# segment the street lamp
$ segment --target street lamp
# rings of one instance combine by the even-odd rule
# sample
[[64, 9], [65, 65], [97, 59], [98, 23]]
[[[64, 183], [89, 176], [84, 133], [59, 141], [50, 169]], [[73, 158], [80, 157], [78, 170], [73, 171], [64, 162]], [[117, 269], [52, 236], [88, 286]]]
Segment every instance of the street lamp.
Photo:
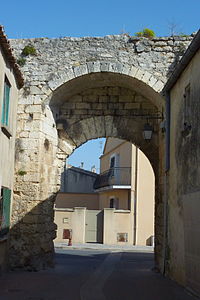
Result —
[[143, 133], [143, 138], [146, 140], [151, 140], [152, 136], [153, 130], [152, 126], [148, 123], [147, 122], [144, 126]]

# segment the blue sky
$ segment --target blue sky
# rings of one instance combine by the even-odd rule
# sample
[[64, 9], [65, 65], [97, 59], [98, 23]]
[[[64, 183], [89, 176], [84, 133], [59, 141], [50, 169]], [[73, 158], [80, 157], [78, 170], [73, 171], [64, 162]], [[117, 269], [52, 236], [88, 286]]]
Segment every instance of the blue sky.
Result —
[[[77, 0], [72, 1], [62, 0], [53, 1], [39, 0], [30, 1], [18, 0], [1, 1], [0, 18], [0, 24], [4, 25], [6, 33], [9, 38], [53, 37], [76, 36], [76, 37], [87, 36], [102, 36], [110, 34], [119, 34], [123, 32], [133, 35], [144, 28], [149, 28], [154, 30], [157, 36], [165, 36], [170, 35], [172, 25], [176, 25], [174, 30], [179, 33], [191, 34], [199, 29], [199, 24], [200, 0], [194, 0], [190, 1], [182, 0], [170, 0], [164, 1], [158, 0], [144, 1], [125, 0], [121, 1], [117, 0]], [[100, 148], [99, 140], [95, 140], [83, 145], [74, 152], [69, 160], [71, 164], [78, 166], [84, 161], [84, 168], [91, 170], [92, 165], [99, 167], [99, 157], [101, 153]]]
[[121, 1], [117, 0], [83, 0], [85, 1], [77, 0], [72, 1], [62, 0], [53, 1], [39, 0], [30, 1], [18, 0], [1, 1], [0, 23], [4, 25], [9, 38], [49, 37], [74, 36], [102, 36], [110, 34], [119, 34], [123, 31], [132, 34], [146, 27], [154, 30], [158, 36], [170, 35], [170, 23], [178, 24], [176, 30], [188, 34], [198, 30], [199, 24], [200, 0], [194, 0], [190, 1], [182, 0], [170, 0], [166, 1], [154, 0], [149, 1], [145, 0], [142, 1], [126, 0]]
[[82, 161], [84, 164], [83, 168], [87, 170], [91, 170], [91, 167], [95, 166], [97, 171], [97, 173], [99, 173], [100, 163], [99, 158], [103, 151], [105, 140], [104, 138], [98, 138], [100, 139], [91, 140], [81, 146], [75, 150], [73, 154], [69, 157], [68, 162], [70, 164], [77, 167], [80, 167]]

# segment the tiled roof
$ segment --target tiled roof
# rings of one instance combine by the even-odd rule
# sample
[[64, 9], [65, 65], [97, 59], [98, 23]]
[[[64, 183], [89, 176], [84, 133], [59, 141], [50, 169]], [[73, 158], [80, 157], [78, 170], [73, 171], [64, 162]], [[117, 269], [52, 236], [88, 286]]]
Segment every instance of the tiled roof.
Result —
[[1, 47], [4, 54], [6, 58], [6, 60], [10, 65], [13, 69], [14, 74], [16, 79], [17, 84], [19, 88], [23, 88], [22, 87], [24, 83], [24, 80], [21, 72], [14, 56], [12, 52], [12, 50], [9, 42], [5, 33], [2, 25], [0, 25], [0, 47]]

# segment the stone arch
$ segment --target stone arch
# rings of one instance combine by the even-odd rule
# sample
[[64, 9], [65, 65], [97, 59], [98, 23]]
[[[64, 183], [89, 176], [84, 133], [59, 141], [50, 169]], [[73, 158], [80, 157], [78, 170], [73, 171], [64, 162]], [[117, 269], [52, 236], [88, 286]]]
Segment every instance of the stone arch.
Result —
[[[162, 82], [146, 71], [117, 63], [107, 62], [93, 62], [58, 72], [52, 80], [48, 82], [49, 88], [48, 92], [49, 96], [40, 104], [42, 112], [38, 117], [38, 127], [35, 134], [37, 144], [32, 164], [38, 168], [29, 174], [26, 174], [25, 183], [18, 176], [15, 188], [15, 200], [14, 205], [20, 205], [21, 195], [29, 202], [24, 213], [23, 209], [18, 223], [14, 224], [11, 234], [11, 264], [15, 266], [26, 265], [31, 268], [41, 268], [52, 263], [53, 245], [52, 241], [55, 234], [55, 229], [52, 224], [53, 218], [53, 204], [59, 184], [63, 163], [67, 155], [71, 154], [73, 150], [90, 139], [101, 137], [118, 137], [137, 144], [149, 159], [153, 167], [156, 176], [157, 222], [161, 229], [162, 220], [158, 212], [162, 209], [161, 193], [159, 178], [162, 166], [162, 148], [160, 144], [159, 118], [164, 109], [164, 102], [160, 92], [163, 86]], [[151, 121], [155, 129], [153, 139], [148, 143], [142, 137], [142, 131], [149, 112], [155, 116]], [[85, 91], [99, 93], [95, 101], [83, 100]], [[99, 102], [103, 88], [107, 88], [107, 98]], [[162, 243], [162, 232], [158, 232], [157, 249]], [[18, 258], [20, 250], [24, 253], [20, 262]], [[127, 93], [126, 98], [119, 100], [123, 93]], [[118, 88], [116, 94], [112, 95], [114, 87]], [[21, 237], [21, 244], [14, 242]], [[29, 229], [32, 233], [31, 237], [26, 233]], [[140, 114], [140, 110], [145, 111], [144, 115]], [[25, 156], [26, 151], [19, 154]], [[27, 109], [27, 114], [31, 113]]]
[[[71, 150], [67, 151], [67, 154], [71, 154], [72, 150], [81, 144], [92, 138], [96, 138], [104, 136], [112, 136], [110, 128], [106, 130], [106, 124], [111, 123], [122, 124], [121, 128], [126, 126], [126, 129], [132, 125], [133, 119], [125, 113], [118, 116], [108, 113], [98, 112], [98, 114], [93, 116], [90, 115], [78, 117], [75, 121], [70, 122], [71, 115], [69, 114], [67, 119], [63, 119], [59, 112], [57, 117], [59, 109], [65, 101], [70, 104], [72, 104], [71, 95], [80, 94], [81, 90], [86, 90], [90, 88], [100, 87], [104, 86], [106, 81], [106, 85], [116, 86], [120, 84], [125, 88], [132, 89], [138, 91], [148, 99], [148, 101], [152, 102], [157, 109], [156, 115], [157, 114], [163, 115], [164, 111], [164, 102], [162, 97], [156, 89], [160, 90], [163, 86], [162, 82], [154, 77], [149, 72], [133, 67], [125, 66], [121, 64], [118, 64], [121, 73], [117, 72], [117, 69], [114, 70], [113, 63], [106, 63], [107, 68], [101, 68], [105, 71], [98, 72], [99, 69], [95, 69], [93, 65], [97, 64], [100, 69], [100, 62], [92, 63], [94, 73], [86, 73], [87, 64], [81, 67], [79, 66], [74, 68], [80, 70], [73, 73], [79, 74], [75, 77], [70, 77], [66, 82], [63, 76], [56, 84], [56, 86], [60, 84], [45, 100], [46, 105], [52, 110], [56, 122], [61, 120], [65, 125], [65, 129], [62, 133], [62, 139], [66, 139], [71, 146]], [[119, 134], [120, 128], [115, 128], [116, 132], [114, 135], [119, 137], [137, 144], [138, 146], [142, 148], [148, 158], [148, 154], [146, 150], [146, 146], [140, 136], [140, 139], [134, 141], [130, 135], [126, 132], [125, 136], [121, 129], [120, 135]], [[93, 128], [98, 123], [101, 128], [101, 132], [91, 132], [91, 123]], [[141, 137], [144, 124], [146, 120], [145, 117], [140, 127]], [[134, 108], [133, 103], [129, 103], [126, 107]], [[78, 138], [77, 134], [80, 135], [80, 127], [83, 128], [82, 135]], [[156, 143], [154, 148], [158, 148], [158, 141], [153, 141]], [[90, 137], [84, 136], [84, 132], [89, 133]], [[84, 108], [84, 103], [82, 102], [80, 107]], [[116, 71], [114, 72], [107, 71], [110, 69]], [[77, 103], [74, 109], [79, 108]], [[149, 156], [150, 161], [154, 161]], [[58, 132], [61, 136], [61, 131]], [[135, 72], [133, 72], [133, 68], [134, 68]]]
[[140, 127], [137, 126], [137, 121], [130, 118], [125, 118], [109, 116], [96, 116], [81, 120], [73, 124], [68, 129], [66, 134], [66, 130], [59, 130], [59, 137], [72, 145], [71, 151], [67, 152], [69, 156], [73, 151], [91, 139], [95, 139], [105, 137], [110, 137], [119, 138], [125, 140], [134, 144], [139, 147], [149, 160], [154, 170], [156, 170], [157, 165], [156, 160], [156, 155], [158, 152], [158, 145], [156, 139], [153, 144], [153, 145], [145, 141], [143, 138], [141, 139], [143, 127], [143, 123], [141, 123]]
[[[131, 115], [122, 114], [123, 108], [121, 112], [107, 113], [100, 112], [100, 115], [97, 115], [83, 111], [83, 115], [76, 118], [75, 113], [63, 112], [62, 106], [64, 102], [68, 104], [73, 104], [73, 111], [78, 109], [78, 100], [74, 99], [76, 95], [81, 96], [81, 89], [85, 90], [89, 89], [88, 82], [92, 83], [92, 88], [100, 88], [110, 80], [111, 84], [121, 84], [123, 88], [134, 89], [142, 95], [147, 97], [150, 104], [157, 108], [157, 114], [164, 113], [164, 102], [162, 96], [145, 82], [125, 74], [109, 72], [97, 72], [95, 73], [81, 75], [74, 79], [69, 80], [57, 88], [48, 100], [48, 104], [53, 111], [58, 112], [58, 117], [55, 116], [56, 122], [63, 122], [59, 132], [59, 140], [64, 140], [67, 144], [71, 146], [70, 150], [68, 154], [91, 138], [106, 137], [110, 136], [124, 139], [133, 143], [140, 147], [140, 148], [148, 158], [154, 170], [156, 183], [156, 233], [157, 237], [156, 242], [156, 261], [159, 266], [162, 253], [162, 197], [162, 185], [161, 181], [163, 161], [164, 146], [159, 143], [163, 139], [161, 131], [159, 128], [159, 122], [155, 121], [155, 133], [151, 142], [149, 143], [142, 138], [142, 131], [147, 118], [141, 117], [139, 120]], [[89, 104], [81, 100], [80, 104], [82, 108], [86, 105], [90, 108]], [[131, 108], [133, 103], [126, 103], [127, 107]], [[103, 77], [102, 84], [96, 83]], [[59, 110], [55, 110], [56, 106], [58, 106]], [[98, 128], [96, 131], [90, 128]]]
[[50, 90], [46, 93], [50, 95], [49, 96], [47, 102], [50, 101], [53, 92], [64, 84], [74, 79], [88, 74], [106, 72], [125, 75], [131, 77], [148, 86], [153, 89], [156, 93], [160, 93], [164, 86], [164, 82], [159, 79], [151, 73], [146, 70], [134, 66], [123, 64], [119, 62], [99, 61], [92, 62], [87, 62], [87, 63], [71, 67], [57, 72], [53, 78], [47, 82], [47, 86]]

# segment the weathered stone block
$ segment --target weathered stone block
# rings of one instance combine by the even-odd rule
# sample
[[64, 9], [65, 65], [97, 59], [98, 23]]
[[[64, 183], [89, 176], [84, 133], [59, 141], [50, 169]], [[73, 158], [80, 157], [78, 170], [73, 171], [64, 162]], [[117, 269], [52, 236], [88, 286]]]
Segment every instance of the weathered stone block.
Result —
[[39, 87], [35, 86], [30, 86], [30, 94], [33, 95], [43, 95], [44, 93]]
[[98, 100], [99, 98], [99, 102], [108, 102], [109, 100], [109, 96], [99, 96]]
[[119, 87], [109, 87], [107, 93], [110, 95], [117, 95], [115, 96], [119, 95]]
[[92, 108], [91, 104], [83, 102], [81, 103], [76, 103], [76, 109], [91, 109]]
[[123, 108], [128, 109], [139, 109], [140, 107], [140, 103], [125, 103], [125, 107]]
[[135, 73], [136, 74], [138, 70], [139, 69], [134, 66], [133, 65], [130, 69], [129, 74], [129, 76], [134, 77], [135, 77]]
[[42, 113], [42, 106], [40, 105], [25, 105], [24, 110], [26, 113], [38, 113], [36, 112], [41, 113]]
[[88, 110], [86, 109], [76, 109], [74, 113], [77, 115], [87, 115], [88, 114]]
[[75, 77], [84, 76], [82, 75], [88, 74], [87, 64], [83, 64], [85, 65], [81, 65], [73, 68], [74, 70]]
[[133, 100], [133, 96], [121, 96], [120, 94], [119, 98], [119, 102], [132, 102]]
[[83, 102], [96, 102], [98, 98], [98, 96], [96, 95], [89, 95], [87, 96], [83, 96]]

